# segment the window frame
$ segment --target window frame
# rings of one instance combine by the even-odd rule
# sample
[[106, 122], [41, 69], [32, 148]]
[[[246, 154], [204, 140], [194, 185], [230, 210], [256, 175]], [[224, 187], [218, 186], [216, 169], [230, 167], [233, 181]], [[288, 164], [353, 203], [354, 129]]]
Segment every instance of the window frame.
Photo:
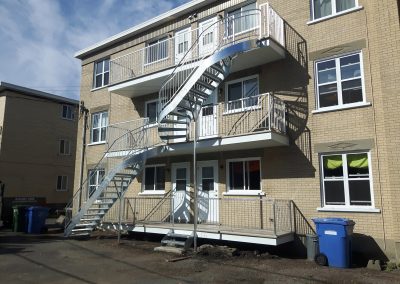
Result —
[[[164, 164], [153, 164], [149, 165], [146, 165], [144, 168], [142, 176], [143, 179], [141, 180], [143, 181], [141, 185], [141, 195], [161, 194], [164, 194], [166, 190], [165, 182], [166, 178], [166, 165]], [[145, 185], [146, 179], [146, 169], [149, 168], [155, 168], [153, 169], [160, 168], [160, 167], [164, 168], [164, 189], [162, 190], [156, 188], [156, 178], [157, 180], [156, 170], [154, 171], [155, 175], [154, 180], [155, 182], [153, 186], [154, 186], [154, 189], [150, 190], [146, 190], [145, 188], [146, 184]]]
[[[364, 72], [363, 55], [362, 51], [356, 51], [326, 58], [317, 60], [314, 63], [314, 76], [316, 108], [315, 112], [319, 112], [352, 108], [357, 107], [369, 105], [369, 104], [366, 100], [365, 79]], [[361, 80], [362, 101], [351, 103], [343, 104], [343, 90], [342, 86], [344, 81], [345, 82], [349, 81], [359, 79]], [[352, 56], [359, 55], [360, 72], [360, 76], [349, 79], [342, 80], [341, 72], [340, 59]], [[324, 107], [320, 107], [320, 98], [319, 87], [325, 85], [333, 84], [336, 83], [337, 92], [338, 100], [338, 104], [336, 105]], [[335, 67], [336, 81], [327, 83], [319, 84], [318, 69], [318, 64], [319, 64], [334, 60], [335, 62]]]
[[[158, 62], [166, 60], [169, 58], [169, 40], [168, 36], [164, 36], [157, 39], [152, 39], [151, 41], [147, 42], [145, 46], [144, 59], [144, 66], [145, 66], [157, 63]], [[161, 58], [157, 58], [157, 59], [153, 61], [149, 61], [149, 57], [151, 57], [151, 55], [149, 52], [151, 46], [159, 45], [160, 46], [162, 42], [163, 42], [167, 43], [165, 45], [166, 50], [165, 53], [166, 56]], [[160, 51], [160, 48], [158, 48], [157, 51], [157, 57]]]
[[[93, 87], [92, 85], [93, 90], [99, 89], [108, 86], [110, 83], [110, 58], [104, 58], [94, 62], [93, 79]], [[97, 81], [96, 77], [98, 76], [101, 75], [101, 82], [100, 86], [96, 86]], [[97, 71], [97, 64], [101, 64], [100, 63], [102, 64], [102, 69], [100, 73], [96, 73]], [[108, 82], [106, 85], [104, 81], [105, 76], [108, 72]], [[107, 71], [105, 71], [105, 63], [107, 60], [109, 65]]]
[[[68, 191], [68, 176], [66, 175], [59, 175], [57, 176], [56, 191], [60, 192], [64, 192]], [[60, 182], [61, 187], [59, 187], [59, 180], [61, 177], [61, 184]], [[65, 181], [65, 188], [62, 188], [64, 182], [62, 181]]]
[[[144, 116], [145, 118], [149, 118], [149, 126], [153, 126], [157, 124], [158, 122], [159, 107], [159, 103], [158, 99], [153, 99], [155, 100], [150, 100], [145, 102], [145, 111]], [[151, 122], [149, 117], [147, 116], [148, 106], [149, 104], [153, 104], [151, 103], [156, 103], [156, 120], [153, 122]]]
[[355, 0], [355, 4], [354, 7], [338, 12], [336, 12], [336, 0], [331, 0], [331, 5], [332, 13], [329, 15], [317, 18], [315, 18], [314, 0], [310, 0], [310, 15], [311, 21], [308, 23], [312, 23], [321, 21], [338, 16], [346, 14], [351, 12], [356, 11], [362, 8], [363, 7], [359, 5], [359, 1], [357, 0]]
[[[65, 104], [62, 105], [61, 114], [61, 118], [67, 120], [74, 120], [75, 116], [75, 107], [71, 105]], [[66, 114], [64, 117], [64, 109], [66, 109]]]
[[[226, 192], [227, 194], [236, 195], [258, 195], [263, 194], [262, 185], [262, 168], [261, 157], [249, 157], [245, 158], [241, 158], [227, 159], [226, 162]], [[231, 189], [231, 183], [230, 179], [229, 166], [231, 162], [240, 162], [244, 163], [249, 161], [257, 161], [259, 162], [260, 172], [260, 190], [252, 190], [248, 188], [246, 190], [246, 185], [244, 180], [244, 182], [243, 189]], [[245, 177], [245, 169], [243, 165], [243, 173]]]
[[[106, 176], [105, 168], [97, 168], [93, 169], [89, 169], [87, 175], [88, 173], [87, 184], [87, 196], [89, 199], [93, 192], [95, 192], [103, 180], [100, 180], [100, 178], [99, 180], [100, 174], [99, 174], [102, 170], [103, 174], [103, 178], [104, 180], [105, 174]], [[93, 172], [95, 172], [96, 178], [96, 182], [95, 184], [91, 184], [91, 177]], [[91, 191], [91, 187], [94, 187], [94, 191]]]
[[[224, 114], [228, 114], [235, 113], [255, 109], [260, 107], [258, 106], [260, 95], [259, 76], [260, 75], [256, 74], [254, 75], [248, 76], [233, 80], [226, 82], [224, 87], [225, 87], [224, 109]], [[252, 96], [251, 98], [257, 98], [257, 104], [249, 106], [244, 106], [243, 102], [245, 98], [243, 97], [244, 93], [244, 86], [243, 82], [251, 80], [252, 79], [256, 79], [257, 81], [257, 87], [258, 93], [256, 96]], [[240, 82], [242, 86], [242, 90], [241, 99], [229, 101], [228, 99], [229, 95], [229, 85], [235, 84], [237, 83]], [[241, 103], [241, 107], [239, 108], [232, 108], [230, 111], [228, 108], [228, 104], [236, 101], [240, 101]]]
[[[67, 156], [71, 155], [71, 140], [69, 139], [60, 139], [59, 142], [59, 155]], [[62, 142], [64, 142], [63, 151], [61, 151], [61, 146]], [[68, 147], [66, 148], [65, 146], [67, 143]], [[67, 149], [67, 151], [64, 150]]]
[[[322, 210], [343, 211], [358, 211], [375, 210], [375, 204], [373, 184], [372, 168], [371, 159], [371, 150], [365, 151], [334, 152], [324, 153], [319, 155], [320, 169], [320, 186], [321, 202]], [[353, 180], [348, 177], [348, 173], [347, 156], [354, 154], [367, 154], [368, 160], [368, 178], [363, 178], [359, 180], [369, 180], [370, 193], [371, 201], [371, 205], [351, 205], [350, 201], [349, 180]], [[336, 180], [343, 180], [344, 187], [345, 205], [332, 205], [326, 204], [325, 195], [325, 184], [324, 169], [323, 158], [327, 156], [337, 156], [341, 154], [343, 163], [342, 165], [343, 171], [343, 177]], [[334, 178], [329, 180], [335, 180]]]
[[[106, 143], [107, 139], [107, 131], [109, 124], [109, 120], [108, 111], [102, 111], [98, 112], [92, 113], [91, 118], [90, 138], [90, 145], [102, 144]], [[93, 123], [95, 114], [96, 115], [100, 115], [99, 120], [99, 127], [93, 128]], [[99, 129], [99, 141], [93, 141], [93, 133], [95, 129]], [[103, 113], [107, 113], [107, 123], [105, 126], [101, 125], [103, 115], [105, 114]], [[101, 140], [101, 137], [103, 132], [103, 128], [105, 128], [105, 140]]]

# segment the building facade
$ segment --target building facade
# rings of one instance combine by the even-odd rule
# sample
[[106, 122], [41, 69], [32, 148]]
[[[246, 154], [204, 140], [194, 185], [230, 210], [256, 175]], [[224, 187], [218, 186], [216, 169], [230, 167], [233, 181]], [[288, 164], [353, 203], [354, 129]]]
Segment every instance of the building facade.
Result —
[[[325, 1], [193, 1], [77, 53], [76, 57], [82, 60], [81, 99], [90, 112], [89, 129], [86, 134], [87, 146], [83, 149], [78, 145], [75, 176], [88, 176], [74, 182], [80, 200], [74, 200], [75, 213], [71, 227], [81, 228], [77, 232], [86, 233], [94, 228], [85, 224], [117, 220], [119, 204], [114, 197], [105, 198], [112, 182], [124, 195], [122, 218], [126, 224], [134, 224], [130, 229], [162, 233], [160, 222], [170, 230], [170, 224], [191, 224], [196, 220], [199, 225], [214, 224], [206, 229], [199, 228], [200, 237], [278, 245], [313, 232], [312, 217], [345, 217], [356, 221], [353, 249], [371, 258], [381, 255], [390, 258], [400, 258], [400, 227], [397, 221], [400, 213], [395, 204], [399, 197], [399, 155], [396, 150], [398, 138], [398, 106], [400, 55], [399, 6], [396, 0], [373, 1], [359, 0]], [[97, 209], [92, 206], [99, 197], [105, 201]], [[196, 151], [196, 171], [192, 151]], [[78, 127], [78, 140], [84, 135]], [[83, 164], [78, 158], [83, 154], [85, 158]]]
[[74, 175], [77, 125], [78, 119], [78, 101], [3, 82], [0, 82], [0, 180], [4, 186], [4, 195], [3, 220], [7, 223], [9, 214], [11, 214], [11, 206], [19, 203], [44, 205], [52, 209], [63, 209], [72, 196], [74, 181]]

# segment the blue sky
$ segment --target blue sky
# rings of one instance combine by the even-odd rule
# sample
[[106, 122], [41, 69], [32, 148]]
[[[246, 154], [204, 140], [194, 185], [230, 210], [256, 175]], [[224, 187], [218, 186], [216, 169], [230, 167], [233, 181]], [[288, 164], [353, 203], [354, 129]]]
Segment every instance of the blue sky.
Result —
[[79, 95], [80, 75], [80, 61], [73, 56], [75, 52], [169, 10], [190, 1], [188, 0], [0, 0], [0, 81], [3, 81], [68, 97], [78, 99]]

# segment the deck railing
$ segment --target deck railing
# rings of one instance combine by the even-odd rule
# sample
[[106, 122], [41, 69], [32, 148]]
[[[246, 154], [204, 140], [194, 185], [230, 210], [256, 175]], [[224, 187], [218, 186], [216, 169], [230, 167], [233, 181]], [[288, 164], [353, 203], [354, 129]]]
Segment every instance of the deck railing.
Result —
[[[293, 211], [293, 205], [291, 200], [287, 200], [269, 199], [264, 196], [248, 197], [245, 198], [235, 197], [211, 198], [198, 196], [198, 224], [202, 226], [208, 226], [221, 231], [230, 231], [253, 230], [258, 233], [266, 232], [276, 235], [294, 232]], [[121, 209], [123, 213], [123, 222], [133, 225], [154, 224], [161, 224], [172, 227], [178, 224], [193, 224], [193, 215], [194, 205], [189, 195], [184, 203], [175, 199], [173, 194], [168, 194], [164, 197], [142, 196], [125, 198]], [[104, 217], [104, 222], [116, 222], [119, 208], [117, 203], [111, 211]]]
[[[174, 67], [179, 64], [183, 56], [206, 28], [198, 28], [185, 32], [175, 33], [175, 35], [166, 34], [165, 37], [153, 42], [148, 42], [145, 47], [133, 51], [129, 53], [110, 60], [110, 85], [114, 84], [170, 68]], [[234, 15], [219, 21], [213, 26], [212, 31], [204, 34], [204, 42], [215, 41], [222, 39], [227, 42], [235, 42], [246, 36], [247, 32], [256, 33], [257, 38], [271, 38], [283, 46], [285, 46], [284, 29], [283, 20], [269, 4], [262, 4], [257, 13], [239, 15]], [[212, 50], [199, 43], [196, 48], [190, 50], [190, 59], [195, 61], [204, 57]]]

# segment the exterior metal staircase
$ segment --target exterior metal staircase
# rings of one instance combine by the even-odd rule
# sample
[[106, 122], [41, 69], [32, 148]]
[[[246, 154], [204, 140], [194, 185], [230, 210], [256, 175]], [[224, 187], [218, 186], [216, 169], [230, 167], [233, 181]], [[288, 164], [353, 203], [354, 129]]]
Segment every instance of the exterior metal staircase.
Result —
[[[220, 20], [204, 29], [160, 89], [159, 96], [160, 112], [158, 118], [158, 131], [160, 137], [165, 143], [187, 141], [189, 137], [189, 126], [192, 120], [197, 120], [202, 105], [224, 80], [228, 76], [233, 59], [239, 54], [258, 47], [258, 40], [266, 36], [263, 31], [260, 10], [249, 11], [243, 16], [237, 16]], [[103, 217], [116, 202], [123, 197], [132, 181], [140, 174], [147, 159], [155, 156], [166, 150], [167, 146], [163, 145], [155, 147], [147, 143], [148, 120], [143, 119], [142, 124], [132, 129], [118, 129], [120, 134], [111, 144], [87, 179], [75, 194], [66, 209], [65, 236], [87, 236], [99, 225]], [[257, 26], [253, 31], [236, 38], [234, 34], [226, 34], [233, 29], [234, 23], [250, 17], [255, 17]], [[208, 33], [218, 34], [218, 39], [210, 50], [194, 60], [192, 54], [199, 52], [202, 36]], [[174, 242], [183, 242], [172, 233], [164, 241], [170, 245]], [[90, 185], [90, 181], [99, 177], [99, 172], [103, 172], [104, 176], [93, 189]], [[107, 133], [110, 135], [110, 126]]]

